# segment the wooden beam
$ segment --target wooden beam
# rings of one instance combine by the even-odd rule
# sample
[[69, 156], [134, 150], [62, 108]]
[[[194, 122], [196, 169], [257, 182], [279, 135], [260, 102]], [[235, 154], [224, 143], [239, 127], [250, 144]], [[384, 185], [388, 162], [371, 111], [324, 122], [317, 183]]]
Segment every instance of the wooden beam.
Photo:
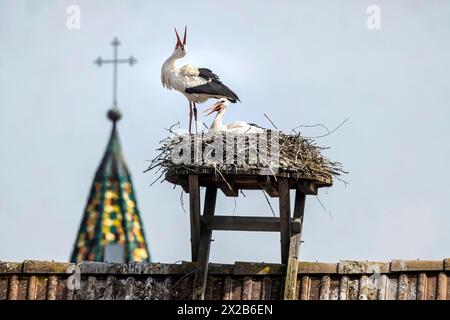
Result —
[[198, 175], [189, 175], [188, 181], [189, 189], [190, 211], [190, 218], [191, 240], [191, 249], [192, 261], [198, 261], [198, 252], [200, 236], [200, 193], [199, 180]]
[[318, 189], [314, 181], [310, 180], [301, 180], [298, 184], [298, 189], [300, 189], [302, 193], [309, 195], [317, 195]]
[[204, 223], [204, 227], [209, 230], [216, 230], [239, 231], [279, 231], [279, 219], [271, 217], [254, 217], [232, 216], [218, 216], [208, 217], [204, 216], [206, 217], [202, 217], [202, 222]]
[[189, 194], [189, 188], [188, 183], [180, 183], [180, 185], [185, 193], [188, 194]]
[[258, 185], [271, 197], [279, 197], [278, 190], [274, 185], [270, 176], [258, 176]]
[[[208, 230], [235, 231], [251, 231], [274, 232], [280, 232], [280, 219], [275, 217], [264, 217], [242, 216], [223, 216], [225, 215], [217, 216], [218, 215], [211, 217], [201, 217], [202, 226]], [[298, 231], [300, 227], [299, 221], [293, 221], [291, 218], [291, 230]]]
[[221, 190], [227, 197], [238, 197], [239, 193], [238, 189], [235, 187], [234, 183], [230, 182], [225, 182], [221, 181], [216, 183], [217, 185]]
[[[297, 189], [296, 192], [294, 208], [294, 215], [293, 213], [294, 218], [300, 218], [301, 220], [301, 222], [303, 222], [304, 210], [305, 206], [306, 196], [301, 190]], [[301, 232], [301, 231], [302, 230], [298, 231]]]
[[278, 185], [279, 201], [280, 221], [281, 243], [281, 259], [282, 263], [287, 264], [289, 255], [289, 247], [291, 231], [290, 224], [290, 193], [288, 180], [285, 178], [279, 178]]
[[[200, 269], [196, 274], [193, 295], [193, 300], [204, 300], [205, 297], [206, 285], [208, 274], [208, 268], [210, 249], [212, 234], [212, 230], [208, 230], [202, 226], [201, 229], [199, 247], [198, 258]], [[217, 187], [207, 187], [206, 189], [204, 206], [203, 217], [210, 217], [214, 216], [216, 204], [217, 192]]]
[[292, 300], [296, 299], [297, 282], [298, 272], [298, 262], [299, 252], [301, 241], [301, 234], [303, 221], [304, 211], [306, 196], [301, 190], [297, 189], [296, 193], [294, 211], [294, 219], [299, 225], [299, 230], [293, 230], [290, 238], [289, 255], [285, 284], [284, 299], [287, 300]]

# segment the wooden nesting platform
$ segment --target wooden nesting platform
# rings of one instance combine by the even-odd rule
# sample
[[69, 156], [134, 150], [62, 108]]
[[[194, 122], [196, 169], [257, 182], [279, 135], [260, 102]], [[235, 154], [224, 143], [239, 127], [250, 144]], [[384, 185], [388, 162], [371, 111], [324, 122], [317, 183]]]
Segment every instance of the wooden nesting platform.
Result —
[[[232, 166], [228, 169], [221, 169], [220, 173], [210, 168], [201, 167], [189, 168], [180, 166], [168, 168], [165, 179], [173, 184], [182, 186], [185, 191], [189, 193], [192, 261], [199, 263], [199, 271], [196, 276], [197, 281], [194, 288], [194, 299], [204, 299], [205, 293], [209, 259], [210, 246], [213, 230], [280, 232], [281, 262], [287, 265], [285, 291], [285, 299], [294, 299], [297, 286], [297, 277], [298, 259], [306, 195], [316, 195], [319, 188], [332, 186], [332, 177], [316, 177], [280, 171], [274, 174], [269, 173], [263, 169], [259, 170], [251, 169], [240, 170]], [[253, 216], [215, 215], [217, 193], [219, 189], [227, 196], [237, 197], [240, 190], [263, 190], [272, 197], [277, 197], [279, 201], [279, 217], [274, 217], [270, 214]], [[203, 211], [203, 216], [201, 212], [200, 187], [206, 187]], [[295, 204], [292, 216], [291, 217], [290, 190], [295, 190]]]
[[240, 190], [263, 190], [271, 197], [278, 197], [278, 181], [281, 179], [286, 179], [288, 184], [289, 189], [300, 189], [305, 195], [316, 195], [319, 188], [332, 186], [333, 182], [332, 177], [316, 176], [296, 173], [280, 170], [275, 173], [267, 172], [269, 169], [240, 169], [232, 167], [225, 169], [221, 169], [220, 173], [212, 168], [200, 167], [177, 167], [175, 166], [167, 170], [165, 178], [169, 182], [182, 187], [185, 192], [189, 193], [189, 175], [197, 175], [199, 180], [199, 187], [218, 187], [226, 196], [237, 197]]

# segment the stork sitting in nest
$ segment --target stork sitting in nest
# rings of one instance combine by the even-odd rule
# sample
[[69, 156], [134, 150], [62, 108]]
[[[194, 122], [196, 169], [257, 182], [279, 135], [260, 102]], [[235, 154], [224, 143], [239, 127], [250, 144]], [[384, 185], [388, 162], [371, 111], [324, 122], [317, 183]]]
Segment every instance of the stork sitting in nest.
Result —
[[210, 128], [210, 132], [227, 132], [243, 134], [259, 133], [263, 133], [264, 129], [254, 124], [252, 124], [242, 121], [234, 121], [227, 124], [223, 124], [222, 121], [224, 115], [228, 108], [230, 101], [225, 98], [221, 98], [213, 105], [209, 108], [204, 111], [209, 115], [216, 111], [217, 113]]

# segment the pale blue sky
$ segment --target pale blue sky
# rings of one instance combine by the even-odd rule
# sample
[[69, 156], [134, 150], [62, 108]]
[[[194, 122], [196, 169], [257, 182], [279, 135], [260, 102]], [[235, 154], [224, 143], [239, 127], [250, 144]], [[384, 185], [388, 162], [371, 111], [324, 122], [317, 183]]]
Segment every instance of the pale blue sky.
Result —
[[[348, 116], [349, 122], [334, 134], [317, 142], [333, 147], [325, 155], [342, 162], [349, 171], [347, 187], [337, 182], [332, 189], [320, 191], [320, 198], [327, 208], [325, 212], [314, 197], [308, 197], [301, 260], [337, 261], [341, 259], [381, 260], [400, 259], [441, 259], [449, 257], [450, 228], [450, 143], [450, 106], [450, 3], [441, 1], [160, 1], [38, 1], [0, 0], [0, 260], [47, 259], [66, 262], [71, 251], [93, 176], [102, 155], [110, 130], [105, 114], [111, 103], [111, 68], [97, 68], [92, 62], [98, 56], [111, 56], [110, 42], [116, 34], [122, 41], [120, 56], [135, 55], [139, 61], [135, 67], [121, 67], [119, 100], [124, 116], [119, 125], [125, 157], [133, 177], [148, 241], [154, 261], [171, 262], [190, 259], [188, 215], [181, 210], [178, 192], [168, 182], [149, 187], [155, 176], [141, 173], [154, 155], [158, 141], [166, 135], [163, 128], [178, 121], [186, 121], [187, 109], [185, 97], [166, 90], [160, 84], [160, 66], [176, 45], [172, 27], [189, 25], [189, 52], [186, 61], [213, 69], [242, 99], [227, 115], [228, 120], [246, 120], [268, 126], [263, 114], [267, 113], [279, 127], [288, 130], [298, 125], [322, 123], [332, 128]], [[254, 261], [279, 262], [279, 234], [223, 233], [214, 234], [211, 258], [213, 262]], [[247, 198], [238, 197], [237, 214], [271, 214], [262, 195], [247, 193]], [[66, 8], [71, 3], [81, 7], [81, 30], [66, 29]], [[366, 9], [371, 3], [381, 7], [381, 31], [368, 30]], [[227, 214], [233, 210], [234, 200], [220, 197], [217, 211]], [[316, 135], [319, 131], [310, 129], [305, 134]]]

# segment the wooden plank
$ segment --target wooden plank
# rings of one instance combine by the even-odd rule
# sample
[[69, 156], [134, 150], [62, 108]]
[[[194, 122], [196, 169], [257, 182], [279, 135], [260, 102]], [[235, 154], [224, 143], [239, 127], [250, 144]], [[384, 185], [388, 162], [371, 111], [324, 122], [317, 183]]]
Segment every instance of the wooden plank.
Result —
[[[210, 179], [217, 175], [215, 168], [202, 166], [188, 167], [184, 165], [178, 167], [176, 166], [172, 167], [167, 171], [165, 176], [166, 180], [177, 185], [184, 178], [191, 174], [195, 174], [200, 176], [201, 180], [206, 179]], [[252, 169], [237, 168], [236, 166], [229, 166], [229, 168], [222, 168], [221, 173], [227, 176], [227, 180], [231, 180], [233, 182], [240, 180], [253, 180], [254, 186], [258, 186], [256, 176], [274, 176], [271, 174], [267, 175], [264, 171], [268, 168]], [[293, 182], [305, 180], [313, 181], [316, 186], [314, 187], [329, 187], [333, 185], [333, 180], [331, 176], [329, 177], [317, 176], [300, 173], [287, 172], [280, 170], [275, 174], [277, 178], [286, 178]], [[297, 188], [296, 186], [291, 188], [293, 189]]]
[[301, 231], [304, 212], [304, 208], [305, 202], [306, 197], [304, 193], [297, 189], [296, 193], [294, 211], [294, 219], [300, 226], [299, 231], [292, 231], [290, 238], [289, 253], [289, 257], [285, 285], [284, 300], [292, 300], [296, 299], [297, 293], [296, 294], [298, 271], [298, 263], [299, 251], [301, 240]]
[[291, 231], [290, 222], [290, 197], [288, 180], [285, 178], [280, 178], [278, 182], [279, 204], [280, 225], [281, 241], [281, 262], [287, 265], [289, 253], [289, 247]]
[[257, 217], [235, 216], [218, 216], [208, 217], [204, 216], [206, 217], [202, 217], [202, 222], [205, 228], [209, 230], [250, 231], [279, 231], [279, 227], [280, 223], [278, 218], [270, 217]]
[[[201, 217], [202, 226], [208, 230], [235, 231], [251, 231], [274, 232], [280, 232], [280, 219], [275, 217], [264, 217], [242, 216], [222, 216], [205, 216]], [[291, 230], [299, 230], [300, 226], [299, 221], [291, 221]]]
[[191, 249], [192, 261], [198, 261], [198, 250], [200, 238], [200, 198], [199, 177], [196, 175], [189, 175], [189, 188], [190, 210], [190, 217], [191, 239]]
[[306, 195], [298, 189], [297, 188], [296, 193], [294, 208], [294, 212], [293, 214], [294, 218], [300, 218], [302, 223], [303, 220], [304, 212], [306, 197]]
[[297, 281], [298, 273], [297, 275], [298, 267], [298, 259], [295, 257], [289, 257], [286, 275], [285, 286], [284, 296], [284, 300], [295, 300], [296, 294], [297, 285]]
[[[199, 244], [198, 259], [200, 265], [200, 269], [197, 273], [196, 277], [198, 280], [196, 283], [196, 287], [194, 287], [194, 300], [205, 300], [206, 285], [208, 274], [208, 265], [209, 261], [210, 247], [212, 235], [212, 231], [205, 228], [201, 228], [200, 240]], [[209, 217], [213, 216], [215, 212], [217, 193], [217, 187], [207, 187], [205, 195], [205, 199], [203, 217]]]
[[294, 300], [296, 296], [297, 281], [298, 275], [298, 257], [300, 242], [301, 232], [296, 232], [291, 235], [290, 239], [289, 254], [287, 270], [285, 283], [284, 300]]

